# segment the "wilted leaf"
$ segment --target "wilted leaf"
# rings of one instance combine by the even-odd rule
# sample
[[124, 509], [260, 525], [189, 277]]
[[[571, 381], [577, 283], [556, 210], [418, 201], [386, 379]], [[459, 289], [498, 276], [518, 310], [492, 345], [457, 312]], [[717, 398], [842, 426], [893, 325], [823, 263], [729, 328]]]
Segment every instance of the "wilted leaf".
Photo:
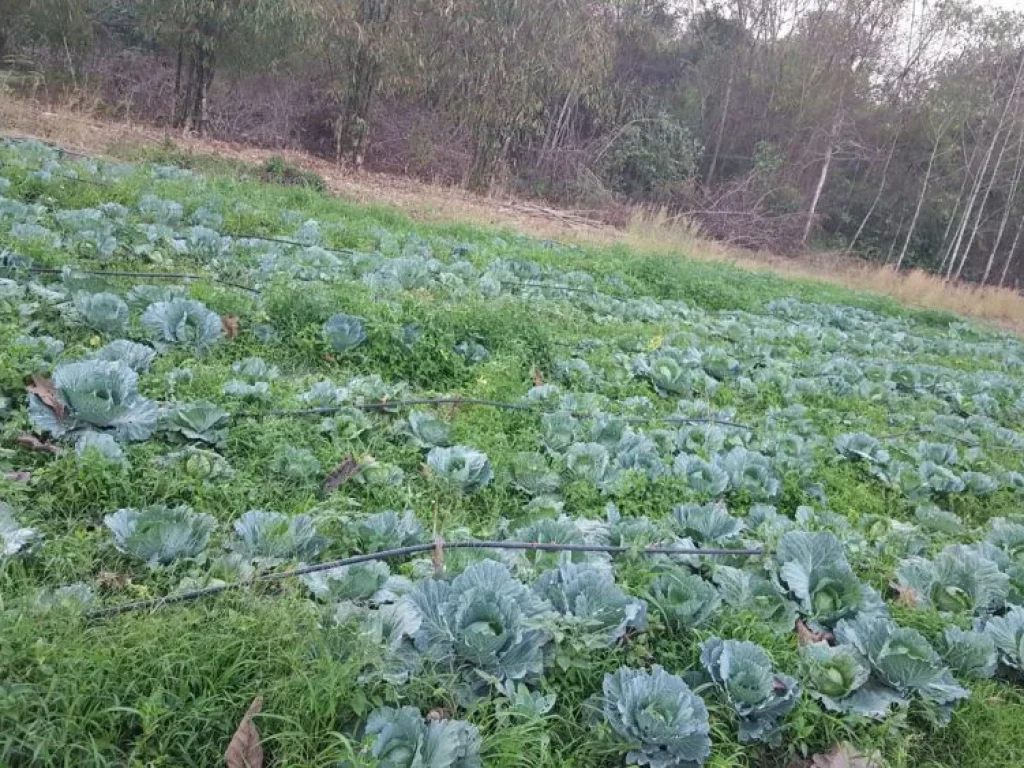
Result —
[[56, 455], [60, 453], [60, 449], [56, 445], [43, 441], [31, 434], [26, 433], [19, 435], [16, 439], [16, 444], [21, 447], [27, 450], [52, 454]]
[[113, 590], [122, 589], [132, 584], [131, 578], [128, 574], [105, 570], [101, 570], [98, 575], [97, 580], [100, 587]]
[[260, 740], [260, 735], [252, 718], [260, 712], [262, 705], [262, 696], [257, 696], [248, 709], [233, 736], [225, 753], [224, 758], [227, 768], [262, 768], [263, 762], [263, 751]]
[[803, 646], [824, 641], [829, 642], [835, 639], [833, 634], [828, 632], [815, 632], [809, 628], [805, 622], [801, 619], [797, 619], [795, 627], [797, 636], [798, 645]]
[[352, 453], [350, 454], [326, 476], [323, 486], [326, 493], [330, 493], [335, 491], [342, 485], [357, 474], [359, 470], [359, 462]]
[[222, 318], [222, 325], [225, 336], [230, 339], [234, 339], [239, 335], [240, 329], [240, 322], [238, 317], [234, 316], [227, 316]]
[[894, 590], [897, 596], [894, 602], [898, 605], [905, 607], [913, 608], [918, 606], [919, 598], [916, 590], [908, 586], [899, 584], [891, 581], [889, 587]]
[[811, 758], [810, 768], [882, 768], [881, 756], [876, 752], [866, 756], [849, 743], [843, 743], [834, 746], [829, 752], [815, 755]]
[[65, 408], [51, 379], [41, 374], [33, 374], [31, 383], [26, 387], [26, 391], [37, 396], [41, 402], [53, 411], [58, 420], [63, 419], [65, 414]]

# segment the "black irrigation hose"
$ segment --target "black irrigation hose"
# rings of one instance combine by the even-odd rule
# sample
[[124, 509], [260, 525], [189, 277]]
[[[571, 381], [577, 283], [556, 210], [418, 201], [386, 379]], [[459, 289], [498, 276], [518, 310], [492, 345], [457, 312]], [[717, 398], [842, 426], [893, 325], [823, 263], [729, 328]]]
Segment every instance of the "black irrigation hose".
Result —
[[101, 618], [162, 607], [168, 605], [196, 600], [204, 597], [261, 583], [273, 583], [300, 576], [368, 562], [428, 552], [442, 552], [447, 549], [486, 549], [555, 552], [578, 552], [678, 556], [761, 556], [764, 550], [755, 548], [739, 549], [708, 548], [652, 547], [638, 549], [626, 546], [604, 545], [579, 545], [550, 543], [487, 541], [447, 542], [439, 539], [432, 543], [407, 546], [261, 575], [249, 580], [181, 592], [162, 597], [136, 601], [91, 610], [86, 614], [88, 618]]
[[[261, 294], [259, 290], [251, 287], [217, 278], [195, 274], [181, 273], [147, 272], [122, 271], [114, 270], [86, 270], [68, 265], [72, 272], [80, 274], [101, 276], [181, 280], [208, 280], [257, 295]], [[26, 267], [27, 271], [42, 274], [64, 274], [64, 268]]]
[[311, 244], [279, 237], [250, 234], [217, 233], [222, 236], [228, 236], [237, 239], [245, 239], [265, 241], [305, 248], [318, 247], [325, 251], [351, 255], [359, 252], [355, 249], [347, 249], [337, 248], [321, 245]]
[[[279, 416], [296, 416], [329, 415], [350, 408], [368, 411], [380, 411], [392, 408], [402, 408], [420, 405], [442, 405], [490, 407], [506, 410], [544, 414], [561, 412], [539, 409], [527, 404], [521, 404], [481, 399], [454, 397], [443, 397], [439, 398], [419, 398], [390, 401], [380, 401], [342, 406], [329, 406], [295, 410], [277, 409], [262, 413], [239, 413], [234, 416], [258, 417], [262, 415]], [[722, 419], [693, 417], [666, 416], [660, 417], [625, 417], [621, 420], [627, 423], [677, 423], [722, 425], [754, 432], [754, 427]], [[574, 417], [585, 418], [593, 414], [582, 412], [568, 412]]]

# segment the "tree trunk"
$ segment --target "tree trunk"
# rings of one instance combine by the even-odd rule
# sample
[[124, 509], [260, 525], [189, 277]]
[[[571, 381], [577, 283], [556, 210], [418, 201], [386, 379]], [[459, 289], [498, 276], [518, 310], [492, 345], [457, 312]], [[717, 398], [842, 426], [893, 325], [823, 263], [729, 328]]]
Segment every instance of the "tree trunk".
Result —
[[[953, 247], [946, 275], [947, 280], [951, 278], [956, 267], [955, 277], [959, 278], [984, 213], [985, 202], [992, 188], [998, 167], [994, 171], [981, 205], [978, 209], [972, 236], [967, 248], [960, 255], [960, 247], [980, 192], [999, 138], [1011, 105], [1015, 102], [1017, 92], [1024, 69], [1024, 56], [1021, 56], [1010, 95], [1006, 100], [1001, 114], [988, 147], [980, 170]], [[1005, 151], [1005, 137], [1003, 149]]]
[[999, 286], [1000, 288], [1004, 287], [1010, 266], [1014, 258], [1024, 227], [1024, 218], [1023, 216], [1018, 225], [1013, 242], [1010, 248], [1000, 277]]
[[983, 286], [987, 283], [1000, 245], [1003, 239], [1013, 204], [1015, 200], [1024, 167], [1024, 158], [1022, 158], [1022, 150], [1024, 150], [1024, 126], [1018, 132], [1017, 155], [1011, 182], [997, 234], [988, 258], [981, 281]]
[[[898, 139], [898, 135], [894, 139], [883, 168], [882, 177], [876, 195], [869, 209], [860, 224], [855, 234], [846, 250], [847, 255], [851, 254], [868, 222], [873, 214], [882, 196], [887, 180], [888, 173], [895, 151]], [[851, 185], [851, 195], [853, 186]]]
[[906, 256], [913, 234], [915, 230], [926, 195], [931, 175], [942, 135], [941, 130], [936, 139], [929, 160], [920, 195], [919, 195], [909, 227], [908, 232], [895, 266], [896, 271], [900, 270]]
[[826, 183], [832, 160], [842, 118], [842, 107], [840, 98], [840, 106], [837, 110], [829, 136], [828, 143], [819, 178], [814, 192], [802, 238], [802, 242], [805, 246], [809, 240], [815, 220], [817, 208]]
[[347, 159], [358, 168], [363, 165], [368, 138], [370, 109], [379, 84], [384, 63], [382, 47], [388, 28], [393, 6], [392, 0], [362, 0], [360, 7], [361, 16], [354, 51], [351, 58], [351, 73], [344, 114], [340, 117], [336, 131], [336, 158], [338, 162]]
[[731, 58], [731, 61], [721, 116], [719, 121], [714, 151], [705, 183], [709, 186], [713, 183], [722, 146], [725, 129], [727, 123], [735, 77], [735, 58]]

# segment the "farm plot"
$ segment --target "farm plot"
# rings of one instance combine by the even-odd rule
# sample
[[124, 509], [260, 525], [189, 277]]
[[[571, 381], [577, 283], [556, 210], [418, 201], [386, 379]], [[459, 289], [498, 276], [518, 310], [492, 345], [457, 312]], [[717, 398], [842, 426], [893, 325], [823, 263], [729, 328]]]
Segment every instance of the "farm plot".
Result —
[[467, 228], [419, 228], [390, 212], [349, 207], [315, 193], [157, 164], [127, 165], [71, 158], [38, 143], [0, 144], [0, 763], [12, 765], [214, 765], [239, 765], [258, 728], [249, 764], [429, 766], [1019, 765], [1024, 761], [1019, 676], [1024, 668], [1024, 434], [1024, 346], [1013, 337], [854, 294], [614, 251], [592, 251]]

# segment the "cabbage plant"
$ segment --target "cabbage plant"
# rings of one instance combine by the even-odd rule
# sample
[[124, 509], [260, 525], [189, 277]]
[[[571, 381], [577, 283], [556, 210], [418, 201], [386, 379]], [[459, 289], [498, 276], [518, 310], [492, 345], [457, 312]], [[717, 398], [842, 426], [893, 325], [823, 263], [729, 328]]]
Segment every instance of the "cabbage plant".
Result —
[[425, 721], [419, 710], [413, 707], [394, 708], [384, 707], [371, 712], [367, 722], [365, 735], [373, 742], [370, 750], [376, 765], [382, 768], [480, 768], [482, 764], [479, 752], [482, 742], [478, 729], [470, 723], [458, 720], [436, 719]]
[[998, 660], [995, 642], [991, 635], [978, 630], [963, 630], [954, 626], [949, 626], [937, 644], [940, 654], [953, 673], [962, 678], [981, 679], [991, 678], [995, 672]]
[[83, 432], [76, 441], [75, 448], [76, 457], [81, 458], [91, 455], [99, 457], [103, 460], [112, 463], [121, 463], [125, 461], [124, 451], [113, 436], [107, 433], [91, 432]]
[[780, 538], [776, 551], [777, 577], [785, 592], [796, 604], [799, 612], [814, 629], [831, 628], [841, 619], [852, 616], [861, 611], [884, 612], [884, 606], [871, 589], [860, 582], [846, 560], [843, 545], [835, 535], [829, 532], [811, 532], [795, 530], [786, 533]]
[[198, 353], [205, 351], [220, 341], [223, 335], [221, 318], [199, 301], [179, 298], [153, 303], [143, 313], [142, 324], [157, 346], [185, 346]]
[[938, 705], [940, 717], [948, 718], [952, 708], [958, 701], [967, 697], [970, 693], [959, 686], [939, 655], [923, 636], [915, 630], [901, 627], [881, 616], [858, 616], [852, 619], [840, 620], [835, 629], [835, 636], [839, 644], [851, 646], [868, 666], [878, 693], [889, 696], [894, 704], [905, 707], [914, 697]]
[[34, 427], [58, 437], [85, 430], [107, 431], [119, 440], [140, 441], [148, 439], [156, 427], [159, 413], [156, 404], [138, 394], [138, 375], [124, 363], [88, 360], [80, 362], [58, 365], [51, 380], [60, 405], [53, 409], [36, 394], [29, 394], [29, 415]]
[[707, 582], [698, 575], [679, 569], [675, 569], [655, 577], [648, 589], [646, 597], [651, 611], [656, 615], [660, 616], [665, 625], [673, 632], [682, 632], [702, 626], [718, 611], [722, 603], [719, 593], [715, 586]]
[[215, 446], [223, 444], [227, 437], [230, 414], [210, 401], [197, 401], [197, 402], [177, 404], [164, 413], [163, 428], [173, 436], [185, 441], [197, 442]]
[[409, 413], [406, 424], [406, 430], [411, 442], [417, 447], [423, 449], [429, 449], [437, 447], [451, 447], [451, 427], [445, 422], [428, 413], [414, 410]]
[[707, 709], [702, 699], [691, 691], [682, 678], [668, 673], [658, 664], [649, 671], [621, 667], [614, 673], [605, 675], [603, 683], [603, 713], [606, 721], [616, 735], [630, 747], [625, 760], [631, 764], [645, 765], [654, 768], [692, 768], [703, 765], [711, 751], [710, 729]]
[[685, 504], [674, 507], [670, 521], [673, 528], [679, 535], [689, 538], [701, 545], [719, 544], [737, 538], [745, 527], [742, 521], [730, 515], [724, 504]]
[[858, 715], [880, 720], [888, 716], [893, 705], [899, 703], [899, 698], [891, 689], [871, 681], [870, 668], [853, 647], [846, 645], [831, 646], [823, 642], [815, 642], [801, 648], [803, 679], [809, 694], [829, 710], [840, 713]]
[[456, 445], [451, 447], [436, 447], [430, 450], [427, 456], [427, 465], [442, 478], [459, 488], [465, 493], [473, 493], [482, 489], [490, 483], [493, 477], [493, 470], [486, 454], [465, 446]]
[[696, 493], [703, 496], [717, 497], [722, 495], [727, 489], [729, 485], [729, 475], [722, 468], [711, 463], [696, 455], [682, 453], [677, 456], [673, 463], [673, 470], [675, 474], [683, 478], [688, 487]]
[[146, 562], [151, 566], [167, 565], [179, 559], [196, 557], [205, 550], [217, 522], [211, 515], [194, 513], [188, 506], [168, 507], [161, 504], [139, 510], [126, 507], [104, 517], [104, 523], [113, 535], [115, 547], [121, 552]]
[[739, 739], [742, 743], [761, 741], [776, 746], [781, 742], [781, 726], [779, 722], [798, 702], [801, 691], [799, 684], [791, 677], [775, 672], [771, 659], [761, 646], [748, 641], [726, 640], [714, 637], [701, 644], [701, 663], [739, 717]]
[[916, 557], [904, 560], [895, 571], [902, 595], [916, 606], [931, 606], [943, 613], [971, 612], [981, 614], [994, 612], [1002, 606], [1009, 593], [1009, 576], [1001, 572], [996, 563], [980, 554], [975, 548], [959, 545], [952, 545], [942, 550], [934, 560]]
[[[420, 617], [421, 626], [415, 637], [415, 647], [429, 659], [454, 671], [479, 671], [501, 681], [533, 678], [543, 672], [544, 650], [551, 636], [544, 625], [551, 615], [551, 605], [512, 576], [507, 567], [492, 560], [483, 560], [470, 566], [450, 582], [433, 579], [420, 582], [401, 600]], [[480, 678], [473, 678], [469, 682], [478, 682]]]
[[92, 329], [105, 334], [119, 334], [124, 332], [128, 325], [129, 319], [129, 309], [125, 301], [115, 294], [109, 293], [98, 293], [92, 294], [83, 292], [76, 295], [73, 302], [75, 315], [79, 322]]
[[561, 485], [561, 479], [559, 475], [548, 467], [547, 463], [541, 454], [534, 452], [520, 452], [513, 457], [512, 468], [512, 484], [514, 488], [530, 496], [543, 496], [556, 493]]
[[549, 602], [562, 617], [568, 629], [587, 645], [608, 646], [614, 645], [629, 631], [644, 631], [647, 625], [647, 606], [643, 600], [626, 595], [616, 584], [611, 569], [605, 564], [568, 562], [542, 574], [534, 585], [535, 591]]
[[390, 596], [383, 591], [391, 576], [390, 568], [382, 560], [365, 562], [306, 574], [300, 577], [303, 583], [314, 597], [325, 602], [357, 601], [371, 601], [382, 602]]
[[121, 362], [138, 373], [142, 373], [148, 371], [152, 362], [156, 355], [156, 351], [148, 346], [123, 339], [119, 339], [111, 342], [100, 348], [92, 357], [98, 360]]
[[1024, 674], [1024, 607], [1011, 605], [1005, 615], [989, 618], [984, 624], [982, 630], [984, 634], [991, 638], [994, 643], [998, 656], [999, 665], [1005, 670], [1010, 670], [1019, 676]]
[[10, 557], [27, 550], [41, 537], [38, 530], [21, 526], [15, 518], [13, 509], [0, 500], [0, 542], [3, 546], [0, 553], [4, 557]]
[[331, 347], [336, 353], [344, 353], [366, 342], [367, 336], [362, 318], [339, 314], [333, 316], [324, 324], [323, 333]]
[[234, 551], [248, 558], [272, 564], [287, 560], [314, 559], [329, 544], [326, 538], [318, 534], [311, 518], [304, 514], [289, 517], [277, 512], [251, 509], [232, 524], [237, 538], [229, 544]]
[[348, 532], [356, 541], [361, 552], [367, 553], [423, 543], [426, 539], [426, 531], [411, 509], [400, 513], [388, 510], [354, 520], [347, 527]]

